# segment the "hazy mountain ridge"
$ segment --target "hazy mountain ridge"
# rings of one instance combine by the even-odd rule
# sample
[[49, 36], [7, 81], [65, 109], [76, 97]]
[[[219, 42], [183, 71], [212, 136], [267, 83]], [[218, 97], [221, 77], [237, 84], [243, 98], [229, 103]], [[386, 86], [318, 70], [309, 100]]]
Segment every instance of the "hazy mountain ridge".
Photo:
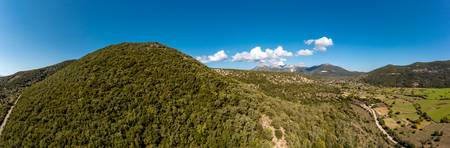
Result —
[[17, 87], [23, 87], [31, 85], [32, 83], [40, 81], [51, 75], [61, 69], [70, 64], [74, 62], [76, 60], [69, 60], [60, 63], [42, 68], [31, 70], [25, 71], [21, 71], [11, 75], [7, 76], [0, 77], [0, 87], [6, 87], [10, 88]]
[[300, 73], [314, 76], [335, 77], [348, 77], [357, 76], [363, 74], [362, 72], [349, 71], [341, 67], [329, 64], [320, 64], [322, 65], [317, 65], [309, 67], [302, 66], [298, 66], [290, 65], [274, 67], [272, 66], [258, 66], [252, 69], [252, 70], [261, 71], [267, 71], [286, 72], [296, 72]]

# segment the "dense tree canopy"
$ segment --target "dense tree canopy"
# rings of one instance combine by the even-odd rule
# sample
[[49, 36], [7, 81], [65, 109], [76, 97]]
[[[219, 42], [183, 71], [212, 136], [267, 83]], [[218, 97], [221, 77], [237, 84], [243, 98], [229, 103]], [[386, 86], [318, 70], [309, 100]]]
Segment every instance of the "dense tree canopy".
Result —
[[[302, 76], [280, 73], [265, 73], [233, 71], [231, 75], [226, 75], [208, 68], [194, 59], [175, 50], [157, 43], [123, 43], [104, 48], [88, 55], [60, 70], [48, 78], [26, 89], [13, 112], [0, 139], [0, 147], [36, 147], [81, 146], [136, 147], [149, 146], [172, 147], [180, 146], [193, 147], [203, 146], [208, 147], [235, 147], [239, 146], [266, 147], [273, 145], [272, 137], [285, 138], [287, 145], [295, 147], [366, 147], [386, 144], [372, 123], [356, 116], [347, 100], [338, 96], [339, 90], [331, 86], [317, 82], [307, 83], [301, 81], [290, 83], [290, 80], [304, 80]], [[267, 120], [273, 120], [268, 126], [273, 127], [275, 135], [271, 135], [270, 129], [262, 126], [262, 117], [267, 115]]]

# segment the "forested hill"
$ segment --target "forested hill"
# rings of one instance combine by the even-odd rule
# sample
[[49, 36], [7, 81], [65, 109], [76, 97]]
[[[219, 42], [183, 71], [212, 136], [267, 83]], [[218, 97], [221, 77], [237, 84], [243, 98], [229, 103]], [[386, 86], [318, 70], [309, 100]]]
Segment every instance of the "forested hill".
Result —
[[226, 145], [233, 146], [252, 146], [270, 145], [270, 139], [263, 139], [261, 125], [257, 124], [260, 116], [256, 108], [261, 96], [256, 93], [246, 92], [246, 88], [240, 87], [238, 83], [222, 76], [212, 71], [194, 59], [181, 53], [176, 50], [157, 43], [123, 43], [101, 49], [84, 57], [43, 81], [25, 90], [11, 116], [0, 140], [0, 147], [56, 147], [62, 145], [72, 146], [81, 145], [96, 147], [103, 146], [121, 147], [136, 146], [161, 146], [165, 147], [205, 145], [215, 147]]
[[[60, 70], [46, 79], [26, 89], [11, 115], [0, 139], [0, 147], [58, 147], [62, 146], [75, 147], [202, 147], [271, 147], [275, 145], [283, 147], [368, 147], [383, 146], [387, 144], [371, 122], [358, 117], [352, 109], [348, 99], [339, 97], [339, 90], [331, 86], [324, 86], [313, 81], [294, 74], [268, 75], [258, 72], [226, 74], [208, 68], [191, 57], [158, 43], [122, 43], [104, 48], [87, 55]], [[269, 91], [270, 87], [280, 87]], [[297, 88], [303, 88], [299, 92]]]
[[394, 87], [450, 87], [450, 60], [448, 61], [422, 62], [412, 63], [414, 64], [404, 66], [388, 65], [370, 72], [368, 74], [363, 80], [368, 83], [375, 85]]

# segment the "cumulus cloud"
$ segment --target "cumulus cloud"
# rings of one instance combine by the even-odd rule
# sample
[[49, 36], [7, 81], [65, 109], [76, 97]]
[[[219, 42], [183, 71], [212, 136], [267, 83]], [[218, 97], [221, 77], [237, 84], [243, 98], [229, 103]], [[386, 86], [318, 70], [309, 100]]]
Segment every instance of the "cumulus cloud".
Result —
[[299, 56], [308, 56], [313, 55], [313, 51], [308, 49], [302, 49], [298, 51], [297, 51], [296, 55]]
[[323, 37], [322, 38], [316, 39], [310, 39], [303, 42], [308, 45], [314, 44], [314, 50], [322, 51], [326, 51], [328, 47], [333, 45], [333, 42], [331, 38]]
[[267, 49], [263, 51], [261, 47], [257, 46], [249, 51], [248, 53], [247, 51], [237, 53], [232, 57], [232, 61], [237, 62], [257, 62], [261, 64], [267, 64], [273, 66], [280, 66], [285, 65], [284, 63], [286, 57], [294, 56], [293, 55], [293, 53], [288, 51], [284, 50], [282, 46], [278, 46], [275, 50], [269, 49]]
[[225, 52], [224, 50], [221, 50], [216, 53], [212, 55], [206, 56], [204, 56], [196, 57], [197, 60], [203, 63], [216, 62], [225, 60], [229, 57], [228, 56]]
[[[294, 53], [286, 50], [284, 50], [282, 46], [278, 46], [274, 49], [267, 49], [263, 50], [259, 45], [247, 51], [238, 52], [231, 57], [231, 62], [255, 62], [262, 65], [275, 66], [290, 66], [285, 64], [288, 57], [294, 56], [309, 56], [313, 55], [319, 51], [325, 52], [328, 48], [333, 45], [333, 40], [325, 36], [317, 39], [311, 39], [303, 41], [306, 45], [315, 46], [308, 49], [301, 49], [295, 52]], [[224, 50], [221, 50], [216, 53], [212, 55], [206, 56], [201, 56], [195, 58], [204, 63], [223, 61], [228, 59], [228, 57]]]

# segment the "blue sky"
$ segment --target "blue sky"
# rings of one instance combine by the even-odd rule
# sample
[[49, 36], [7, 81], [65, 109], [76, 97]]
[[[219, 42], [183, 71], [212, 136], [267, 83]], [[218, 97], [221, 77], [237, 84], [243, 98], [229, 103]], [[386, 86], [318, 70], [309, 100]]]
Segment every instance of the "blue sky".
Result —
[[[295, 64], [302, 63], [308, 66], [324, 63], [334, 64], [351, 70], [366, 71], [388, 64], [408, 64], [419, 61], [450, 60], [450, 1], [446, 0], [427, 1], [423, 0], [381, 0], [373, 1], [351, 0], [334, 0], [306, 1], [296, 0], [252, 1], [248, 0], [204, 1], [166, 0], [154, 1], [80, 0], [76, 1], [62, 0], [0, 0], [0, 75], [11, 74], [18, 71], [42, 67], [65, 60], [79, 58], [99, 48], [112, 44], [123, 42], [136, 42], [157, 41], [178, 49], [194, 57], [211, 55], [223, 49], [228, 58], [221, 61], [205, 63], [211, 67], [218, 67], [247, 69], [259, 64], [262, 60], [233, 60], [236, 53], [248, 52], [258, 46], [265, 52], [266, 47], [273, 50], [279, 46], [283, 46], [283, 51], [292, 52], [291, 56], [279, 57], [275, 60], [284, 59], [283, 64]], [[326, 51], [314, 50], [315, 44], [306, 45], [305, 40], [318, 39], [322, 37], [332, 40], [332, 45], [326, 47]], [[296, 52], [301, 49], [313, 50], [313, 56], [296, 56]]]

